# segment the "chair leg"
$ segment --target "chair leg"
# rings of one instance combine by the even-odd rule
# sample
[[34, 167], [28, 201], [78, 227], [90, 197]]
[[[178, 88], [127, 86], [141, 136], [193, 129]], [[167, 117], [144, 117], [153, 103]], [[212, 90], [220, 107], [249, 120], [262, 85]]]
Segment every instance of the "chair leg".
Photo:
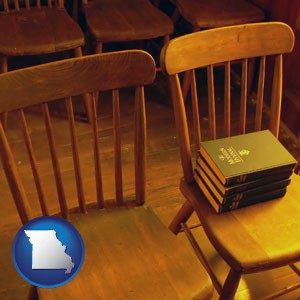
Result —
[[178, 234], [181, 229], [181, 223], [185, 223], [190, 217], [194, 211], [194, 210], [193, 206], [188, 202], [190, 201], [186, 201], [182, 206], [170, 224], [168, 228], [175, 234]]
[[73, 0], [72, 3], [73, 3], [72, 8], [72, 17], [77, 23], [78, 19], [78, 15], [79, 5], [79, 1], [77, 0]]
[[180, 16], [180, 13], [177, 7], [176, 7], [174, 12], [171, 17], [171, 18], [173, 22], [173, 24], [176, 24]]
[[241, 274], [236, 272], [236, 271], [231, 268], [223, 286], [223, 288], [221, 292], [219, 300], [229, 300], [234, 299], [235, 294], [239, 284], [241, 278]]
[[[6, 73], [8, 70], [8, 61], [7, 56], [2, 56], [1, 69], [1, 73]], [[6, 131], [7, 127], [7, 114], [6, 112], [1, 114], [0, 115], [0, 121], [2, 124], [4, 130]]]
[[96, 53], [98, 54], [103, 52], [103, 43], [101, 43], [97, 42], [96, 49]]
[[[85, 106], [85, 108], [87, 116], [88, 122], [91, 122], [92, 116], [91, 99], [91, 95], [89, 93], [85, 93], [84, 95], [83, 93], [83, 98]], [[83, 56], [81, 47], [79, 47], [75, 49], [75, 55], [76, 57], [80, 57]]]
[[30, 287], [28, 295], [27, 300], [38, 300], [39, 298], [38, 299], [37, 287], [32, 285], [30, 285]]

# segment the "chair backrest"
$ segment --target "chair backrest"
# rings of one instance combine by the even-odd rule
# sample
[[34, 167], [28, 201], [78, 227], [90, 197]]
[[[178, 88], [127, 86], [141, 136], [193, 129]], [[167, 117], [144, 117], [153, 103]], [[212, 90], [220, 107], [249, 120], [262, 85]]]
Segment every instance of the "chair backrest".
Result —
[[[260, 57], [256, 104], [255, 120], [251, 121], [255, 127], [247, 131], [261, 130], [264, 102], [264, 92], [266, 56], [272, 56], [274, 66], [273, 70], [272, 93], [270, 103], [269, 129], [278, 137], [280, 118], [282, 94], [282, 54], [292, 51], [294, 43], [294, 34], [290, 27], [284, 23], [275, 22], [248, 24], [218, 28], [190, 34], [172, 40], [164, 48], [161, 55], [161, 67], [169, 76], [176, 124], [181, 154], [181, 158], [185, 180], [189, 183], [193, 182], [193, 173], [191, 155], [190, 138], [188, 130], [188, 122], [178, 73], [189, 71], [191, 75], [191, 89], [195, 146], [198, 150], [205, 132], [205, 128], [199, 128], [208, 123], [208, 135], [210, 139], [215, 139], [222, 130], [217, 130], [217, 112], [218, 104], [215, 96], [214, 65], [222, 64], [224, 71], [224, 106], [222, 107], [224, 114], [223, 122], [224, 136], [229, 136], [233, 134], [242, 134], [246, 132], [247, 119], [247, 79], [249, 59]], [[207, 67], [208, 102], [206, 107], [208, 111], [208, 122], [200, 121], [199, 112], [202, 116], [205, 105], [202, 99], [199, 104], [196, 82], [195, 69]], [[239, 104], [233, 102], [230, 79], [232, 62], [242, 60], [241, 83], [241, 96]], [[239, 106], [239, 121], [232, 120], [231, 110]], [[233, 125], [238, 122], [238, 129], [234, 131]]]
[[[74, 186], [74, 198], [78, 198], [78, 204], [74, 203], [82, 212], [86, 211], [85, 191], [95, 191], [93, 196], [88, 197], [97, 200], [98, 207], [104, 207], [104, 202], [100, 158], [101, 151], [102, 163], [106, 165], [105, 176], [112, 174], [115, 179], [116, 204], [123, 204], [122, 164], [122, 153], [126, 152], [123, 160], [132, 161], [128, 153], [132, 149], [134, 161], [131, 173], [126, 172], [126, 177], [130, 177], [134, 187], [130, 190], [131, 195], [135, 193], [136, 204], [144, 204], [145, 196], [146, 130], [144, 92], [143, 86], [152, 83], [155, 77], [155, 64], [153, 58], [144, 51], [136, 50], [131, 50], [64, 60], [10, 72], [0, 75], [0, 113], [4, 112], [15, 111], [20, 119], [20, 126], [22, 133], [18, 135], [15, 127], [18, 122], [13, 123], [11, 129], [14, 133], [4, 131], [0, 122], [0, 153], [4, 170], [16, 205], [23, 224], [32, 217], [31, 204], [34, 193], [38, 195], [41, 210], [43, 215], [47, 215], [58, 209], [63, 217], [67, 218], [71, 201], [65, 194], [70, 194], [69, 189], [70, 185]], [[96, 109], [96, 91], [105, 91], [112, 90], [112, 130], [113, 140], [112, 144], [105, 148], [103, 154], [99, 141], [99, 132]], [[128, 129], [134, 138], [134, 143], [127, 142], [121, 149], [121, 126], [119, 96], [119, 88], [135, 87], [135, 93], [130, 89], [124, 90], [133, 92], [126, 96], [126, 101], [130, 101], [129, 96], [134, 96], [134, 112], [135, 116], [132, 127]], [[75, 124], [71, 97], [85, 93], [92, 93], [92, 108], [93, 118], [90, 124]], [[55, 119], [50, 117], [48, 103], [56, 99], [65, 99], [68, 120], [62, 117], [54, 124]], [[23, 182], [28, 183], [30, 176], [32, 170], [32, 183], [29, 188], [30, 200], [26, 195]], [[52, 205], [55, 188], [59, 204], [53, 209], [48, 205]], [[50, 184], [49, 169], [53, 168], [53, 189], [49, 188]], [[27, 125], [28, 115], [40, 121], [34, 121], [33, 127]], [[76, 138], [76, 129], [80, 126], [84, 132]], [[107, 110], [107, 104], [101, 96], [101, 103]], [[96, 190], [91, 181], [94, 172]], [[14, 143], [18, 150], [14, 156]], [[22, 141], [14, 138], [23, 136]], [[23, 155], [26, 149], [29, 155]], [[33, 193], [33, 187], [38, 192]], [[40, 107], [36, 113], [36, 106]], [[42, 169], [44, 174], [39, 174]], [[114, 189], [110, 185], [109, 190]], [[106, 143], [107, 139], [102, 138]], [[25, 120], [25, 111], [27, 116]]]
[[30, 9], [31, 7], [35, 7], [39, 8], [42, 6], [55, 7], [64, 8], [64, 1], [62, 0], [52, 1], [54, 0], [12, 0], [3, 0], [1, 3], [2, 9], [0, 9], [6, 12], [14, 11], [18, 11], [22, 8]]

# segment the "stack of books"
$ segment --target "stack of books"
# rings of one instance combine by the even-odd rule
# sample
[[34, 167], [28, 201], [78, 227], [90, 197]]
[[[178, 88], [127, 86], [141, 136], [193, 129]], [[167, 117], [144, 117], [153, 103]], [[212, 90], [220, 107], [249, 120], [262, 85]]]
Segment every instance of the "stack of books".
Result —
[[205, 196], [217, 213], [225, 212], [264, 201], [279, 198], [285, 194], [290, 181], [290, 177], [296, 164], [296, 160], [273, 135], [269, 130], [265, 130], [257, 132], [225, 138], [203, 142], [201, 145], [196, 163], [195, 176], [195, 180]]

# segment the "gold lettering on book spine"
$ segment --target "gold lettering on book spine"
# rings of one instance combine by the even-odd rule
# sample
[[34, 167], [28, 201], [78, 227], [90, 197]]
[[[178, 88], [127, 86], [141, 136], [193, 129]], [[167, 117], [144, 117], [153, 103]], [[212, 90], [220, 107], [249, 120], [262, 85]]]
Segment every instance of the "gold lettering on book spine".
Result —
[[242, 199], [243, 195], [244, 194], [240, 193], [238, 194], [233, 197], [233, 201], [240, 201]]
[[232, 210], [237, 209], [239, 205], [239, 201], [235, 201], [237, 202], [233, 202], [230, 206], [231, 211]]
[[248, 176], [245, 175], [241, 175], [240, 177], [239, 175], [239, 179], [238, 177], [236, 181], [239, 183], [245, 182], [246, 181], [246, 177]]

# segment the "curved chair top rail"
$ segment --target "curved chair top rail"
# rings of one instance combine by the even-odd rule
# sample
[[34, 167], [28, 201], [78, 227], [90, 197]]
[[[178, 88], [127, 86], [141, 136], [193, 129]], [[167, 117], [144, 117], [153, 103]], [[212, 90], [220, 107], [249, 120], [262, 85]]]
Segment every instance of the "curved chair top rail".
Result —
[[[286, 24], [279, 22], [266, 22], [262, 23], [245, 24], [212, 29], [194, 33], [171, 40], [163, 49], [161, 56], [161, 64], [162, 68], [167, 74], [171, 75], [193, 69], [219, 63], [245, 58], [278, 54], [287, 53], [292, 51], [294, 44], [294, 34], [291, 28]], [[176, 66], [172, 63], [176, 61]]]
[[0, 113], [14, 110], [44, 102], [82, 94], [85, 92], [92, 92], [136, 86], [141, 86], [149, 84], [153, 82], [155, 77], [155, 63], [152, 57], [147, 52], [140, 50], [132, 50], [128, 51], [121, 51], [112, 53], [100, 54], [64, 60], [10, 72], [0, 75]]

